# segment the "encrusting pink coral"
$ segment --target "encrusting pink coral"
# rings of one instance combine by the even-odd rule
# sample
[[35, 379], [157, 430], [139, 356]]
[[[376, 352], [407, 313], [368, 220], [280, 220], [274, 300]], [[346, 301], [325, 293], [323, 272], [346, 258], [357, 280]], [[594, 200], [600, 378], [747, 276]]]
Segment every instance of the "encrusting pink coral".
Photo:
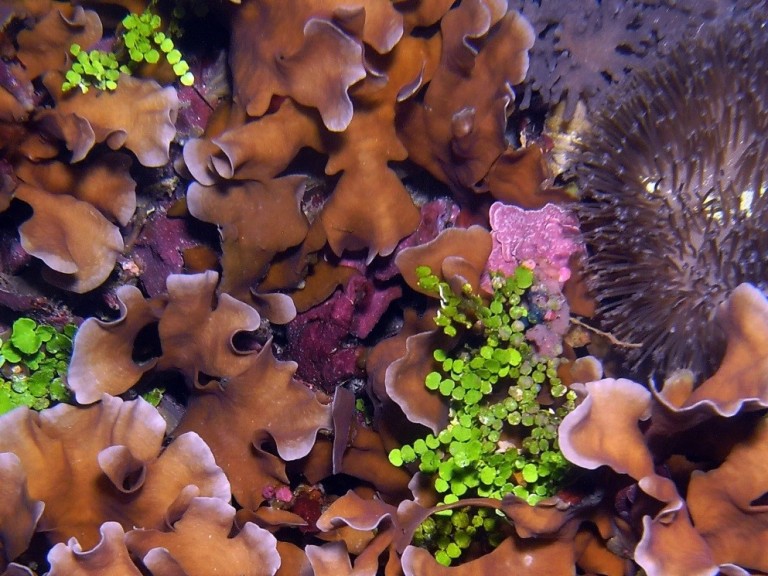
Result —
[[362, 275], [356, 274], [348, 280], [343, 290], [335, 292], [326, 302], [298, 315], [287, 327], [287, 340], [286, 353], [299, 364], [297, 374], [302, 380], [312, 383], [330, 394], [339, 385], [353, 378], [363, 378], [365, 374], [360, 362], [365, 350], [362, 346], [348, 343], [350, 335], [360, 339], [366, 338], [385, 312], [389, 303], [402, 295], [399, 285], [380, 289]]
[[572, 213], [554, 204], [548, 204], [539, 210], [526, 210], [516, 206], [495, 202], [489, 209], [491, 232], [494, 243], [487, 264], [488, 271], [500, 271], [506, 275], [513, 274], [518, 265], [528, 262], [536, 266], [540, 273], [550, 280], [556, 281], [561, 285], [571, 277], [569, 262], [572, 256], [586, 252], [580, 237], [577, 217]]
[[490, 273], [500, 272], [507, 276], [512, 276], [519, 265], [536, 270], [537, 283], [532, 289], [532, 303], [544, 312], [543, 321], [525, 331], [527, 340], [534, 342], [539, 353], [552, 357], [560, 356], [563, 352], [562, 339], [569, 328], [570, 308], [563, 293], [564, 285], [571, 277], [571, 266], [575, 258], [587, 255], [581, 239], [576, 216], [569, 211], [554, 204], [547, 204], [541, 209], [526, 209], [496, 201], [489, 207], [489, 218], [491, 227], [492, 247], [482, 279], [482, 286], [489, 294], [492, 290]]

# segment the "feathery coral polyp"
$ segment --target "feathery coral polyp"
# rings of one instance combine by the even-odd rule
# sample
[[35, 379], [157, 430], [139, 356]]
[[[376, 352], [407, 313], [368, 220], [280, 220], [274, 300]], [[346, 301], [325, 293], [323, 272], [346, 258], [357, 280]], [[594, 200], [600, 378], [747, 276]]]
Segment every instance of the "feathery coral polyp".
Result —
[[768, 280], [765, 255], [768, 248], [768, 140], [768, 76], [762, 56], [768, 51], [768, 37], [762, 28], [741, 23], [718, 30], [705, 28], [698, 39], [682, 46], [650, 71], [639, 74], [614, 106], [609, 106], [583, 141], [579, 171], [586, 196], [579, 209], [585, 236], [592, 253], [587, 264], [602, 326], [619, 338], [643, 345], [628, 354], [635, 368], [650, 360], [656, 373], [665, 374], [676, 368], [690, 368], [695, 374], [711, 374], [723, 355], [723, 338], [710, 324], [713, 309], [741, 282], [751, 281], [764, 288]]

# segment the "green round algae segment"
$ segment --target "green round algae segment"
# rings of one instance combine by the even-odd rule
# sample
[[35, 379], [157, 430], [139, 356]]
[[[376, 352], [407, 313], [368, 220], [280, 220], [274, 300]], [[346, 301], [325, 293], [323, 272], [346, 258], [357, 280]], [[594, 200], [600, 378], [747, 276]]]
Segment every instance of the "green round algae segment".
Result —
[[413, 462], [416, 458], [416, 454], [414, 450], [411, 446], [406, 445], [401, 448], [401, 456], [404, 463], [408, 463]]
[[425, 382], [425, 386], [430, 390], [437, 390], [442, 380], [442, 375], [438, 372], [432, 372], [427, 375]]
[[38, 351], [43, 342], [41, 336], [36, 332], [37, 324], [35, 321], [29, 318], [19, 318], [14, 322], [12, 327], [11, 342], [19, 351], [25, 354], [32, 354]]
[[388, 458], [390, 462], [395, 466], [402, 466], [404, 462], [402, 456], [400, 449], [395, 448], [389, 452]]

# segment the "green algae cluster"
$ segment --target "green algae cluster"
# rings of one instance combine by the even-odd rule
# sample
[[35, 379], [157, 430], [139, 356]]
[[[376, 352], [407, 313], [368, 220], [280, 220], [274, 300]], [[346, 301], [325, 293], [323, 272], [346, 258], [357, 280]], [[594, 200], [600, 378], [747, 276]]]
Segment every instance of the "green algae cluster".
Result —
[[[459, 295], [424, 266], [416, 270], [420, 287], [440, 296], [440, 307], [434, 321], [447, 336], [458, 337], [459, 345], [452, 350], [434, 349], [433, 356], [435, 369], [426, 376], [425, 386], [449, 401], [449, 425], [436, 435], [430, 434], [389, 453], [390, 462], [397, 466], [413, 464], [423, 473], [430, 476], [443, 504], [455, 503], [464, 498], [484, 497], [499, 499], [511, 493], [532, 504], [556, 493], [569, 467], [558, 446], [557, 431], [562, 418], [575, 407], [576, 395], [559, 380], [557, 369], [561, 359], [542, 356], [525, 337], [525, 330], [545, 320], [529, 299], [535, 272], [520, 265], [512, 276], [491, 275], [493, 294], [488, 304], [467, 284]], [[450, 565], [481, 534], [492, 542], [501, 540], [495, 514], [485, 509], [460, 509], [432, 517], [417, 532], [415, 542], [430, 549], [441, 564]]]
[[195, 81], [188, 65], [175, 45], [170, 33], [166, 34], [161, 30], [162, 20], [160, 16], [147, 10], [141, 14], [130, 13], [124, 17], [121, 23], [123, 28], [116, 50], [108, 52], [96, 49], [85, 51], [77, 44], [71, 44], [70, 53], [74, 59], [70, 69], [65, 73], [65, 80], [62, 85], [62, 91], [66, 92], [76, 87], [85, 93], [92, 87], [104, 91], [115, 90], [121, 73], [130, 75], [136, 66], [142, 63], [155, 64], [159, 63], [162, 56], [172, 68], [182, 85], [191, 86]]
[[75, 325], [66, 325], [61, 330], [48, 325], [41, 325], [29, 318], [20, 318], [14, 322], [11, 330], [0, 339], [0, 415], [17, 407], [26, 406], [38, 411], [44, 409], [57, 402], [67, 402], [70, 398], [70, 394], [64, 381], [72, 351], [72, 341], [76, 329]]

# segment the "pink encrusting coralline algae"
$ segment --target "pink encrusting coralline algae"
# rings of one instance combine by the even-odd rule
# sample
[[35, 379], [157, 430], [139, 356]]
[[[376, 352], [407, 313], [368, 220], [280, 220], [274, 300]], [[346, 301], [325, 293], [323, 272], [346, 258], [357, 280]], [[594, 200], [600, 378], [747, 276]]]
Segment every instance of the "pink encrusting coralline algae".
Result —
[[569, 260], [572, 255], [584, 250], [576, 216], [569, 211], [553, 204], [548, 204], [539, 210], [528, 210], [515, 206], [496, 202], [490, 208], [489, 214], [492, 231], [493, 247], [486, 266], [489, 271], [499, 271], [509, 276], [521, 264], [531, 268], [538, 268], [540, 278], [556, 279], [561, 286], [570, 276]]
[[[486, 267], [487, 273], [500, 272], [508, 276], [514, 274], [517, 267], [521, 265], [536, 271], [537, 286], [532, 289], [535, 307], [543, 311], [542, 322], [526, 330], [526, 338], [535, 343], [539, 353], [551, 357], [562, 354], [561, 340], [569, 325], [570, 310], [562, 291], [563, 284], [572, 276], [569, 262], [572, 256], [585, 250], [576, 216], [571, 212], [551, 203], [538, 210], [529, 210], [496, 202], [490, 208], [489, 213], [493, 243]], [[483, 287], [491, 290], [490, 277], [486, 274], [483, 280]]]

